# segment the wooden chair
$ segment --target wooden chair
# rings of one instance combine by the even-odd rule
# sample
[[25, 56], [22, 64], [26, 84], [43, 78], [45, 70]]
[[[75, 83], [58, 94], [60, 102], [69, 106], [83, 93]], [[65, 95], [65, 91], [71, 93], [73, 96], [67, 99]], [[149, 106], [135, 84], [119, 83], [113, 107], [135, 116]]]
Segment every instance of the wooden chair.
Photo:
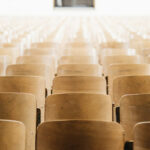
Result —
[[150, 114], [150, 94], [138, 94], [134, 95], [130, 94], [132, 95], [126, 95], [121, 98], [120, 103], [120, 122], [123, 127], [125, 130], [125, 139], [128, 141], [132, 141], [134, 139], [133, 136], [133, 129], [136, 123], [142, 122], [145, 121], [150, 121], [149, 112]]
[[67, 65], [62, 65], [58, 66], [57, 71], [57, 75], [60, 76], [102, 76], [102, 66], [101, 66], [97, 64], [65, 64]]
[[18, 93], [9, 93], [5, 92], [7, 93], [0, 93], [0, 119], [12, 120], [16, 120], [24, 123], [26, 130], [26, 150], [34, 150], [35, 148], [35, 144], [36, 126], [36, 101], [35, 96], [31, 95], [32, 94]]
[[49, 66], [44, 64], [16, 64], [14, 65], [10, 65], [8, 66], [6, 71], [6, 75], [10, 76], [14, 75], [35, 76], [40, 76], [44, 78], [46, 82], [46, 87], [49, 91], [51, 90], [52, 82], [54, 77], [54, 73], [55, 73], [53, 69]]
[[38, 63], [43, 64], [49, 65], [54, 69], [52, 70], [56, 70], [57, 64], [57, 60], [55, 56], [51, 56], [39, 55], [34, 55], [30, 56], [23, 56], [17, 57], [16, 62], [18, 64], [32, 64], [30, 63], [35, 64], [40, 64]]
[[24, 124], [18, 121], [6, 120], [0, 120], [0, 149], [3, 150], [25, 150], [25, 128]]
[[97, 57], [89, 56], [63, 56], [59, 59], [59, 63], [58, 61], [59, 65], [68, 64], [98, 64], [98, 60]]
[[113, 92], [112, 94], [113, 88], [113, 80], [118, 77], [120, 76], [131, 75], [150, 75], [150, 65], [148, 64], [117, 64], [113, 65], [110, 65], [108, 69], [109, 70], [108, 73], [108, 81], [109, 89], [108, 87], [109, 93], [112, 97]]
[[24, 51], [24, 55], [30, 56], [31, 55], [45, 55], [50, 56], [55, 54], [56, 50], [54, 49], [28, 49]]
[[150, 148], [149, 140], [150, 138], [150, 122], [143, 122], [136, 124], [136, 125], [134, 129], [134, 150], [149, 150]]
[[45, 110], [45, 121], [73, 119], [82, 119], [80, 120], [87, 119], [93, 120], [108, 121], [112, 121], [112, 103], [110, 98], [108, 95], [96, 94], [75, 93], [74, 93], [69, 93], [71, 94], [55, 94], [50, 96], [46, 99]]
[[120, 98], [125, 95], [128, 94], [149, 94], [150, 92], [150, 76], [146, 75], [139, 75], [135, 76], [121, 76], [114, 79], [113, 84], [113, 100], [117, 106], [120, 105]]
[[43, 121], [44, 116], [44, 112], [45, 98], [45, 80], [41, 77], [25, 76], [2, 76], [4, 77], [0, 77], [0, 92], [12, 92], [29, 93], [35, 95], [37, 103], [37, 108], [39, 108], [41, 110], [42, 114], [41, 118]]
[[78, 93], [84, 92], [89, 93], [93, 93], [106, 94], [106, 82], [104, 78], [102, 77], [83, 76], [61, 76], [59, 77], [55, 77], [53, 81], [53, 94], [71, 93]]
[[50, 150], [48, 149], [55, 150], [106, 150], [123, 150], [123, 131], [122, 127], [118, 124], [114, 122], [110, 122], [92, 121], [75, 120], [72, 120], [68, 121], [59, 121], [45, 122], [38, 127], [37, 138], [37, 150]]
[[105, 56], [102, 64], [103, 64], [104, 69], [104, 73], [106, 77], [109, 73], [109, 69], [110, 65], [119, 64], [139, 64], [143, 62], [142, 57], [137, 55], [133, 56], [123, 55], [116, 55], [112, 56]]

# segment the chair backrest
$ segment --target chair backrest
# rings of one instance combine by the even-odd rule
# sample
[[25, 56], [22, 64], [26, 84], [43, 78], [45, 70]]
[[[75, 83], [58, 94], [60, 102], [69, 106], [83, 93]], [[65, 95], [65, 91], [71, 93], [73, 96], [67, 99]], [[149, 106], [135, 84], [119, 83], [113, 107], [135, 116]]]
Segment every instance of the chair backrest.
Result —
[[97, 57], [89, 56], [63, 56], [59, 59], [59, 63], [60, 65], [65, 64], [98, 64], [98, 60]]
[[26, 128], [26, 150], [34, 150], [35, 148], [35, 144], [36, 126], [36, 101], [35, 96], [31, 95], [32, 94], [18, 93], [0, 93], [0, 119], [12, 120], [16, 120], [24, 123], [24, 124]]
[[146, 121], [150, 121], [149, 112], [150, 114], [150, 94], [138, 94], [132, 95], [132, 94], [130, 95], [126, 95], [121, 98], [120, 103], [120, 118], [121, 124], [125, 130], [125, 139], [128, 141], [133, 140], [133, 129], [136, 123]]
[[50, 96], [46, 99], [45, 110], [45, 121], [59, 120], [68, 119], [88, 119], [93, 120], [108, 121], [112, 121], [112, 103], [109, 95], [95, 94], [75, 93], [71, 93], [69, 94], [55, 94]]
[[36, 64], [37, 63], [49, 65], [55, 65], [56, 61], [56, 58], [53, 56], [49, 56], [41, 55], [43, 56], [39, 55], [34, 55], [30, 56], [21, 56], [17, 57], [16, 63], [19, 64], [28, 64], [35, 63]]
[[55, 77], [53, 81], [53, 94], [70, 93], [78, 93], [84, 92], [89, 93], [93, 93], [106, 94], [106, 82], [104, 78], [102, 77], [83, 76], [62, 76], [58, 77]]
[[149, 138], [150, 140], [150, 122], [143, 122], [139, 123], [135, 126], [134, 131], [134, 150], [146, 150], [150, 149]]
[[128, 94], [149, 94], [150, 92], [150, 76], [144, 75], [138, 75], [136, 76], [121, 76], [114, 79], [113, 84], [113, 101], [114, 101], [116, 105], [120, 105], [120, 98], [125, 95]]
[[97, 64], [65, 64], [67, 65], [62, 65], [58, 66], [57, 71], [57, 75], [60, 76], [102, 76], [102, 66], [101, 66]]
[[46, 87], [47, 89], [51, 89], [52, 83], [52, 81], [54, 77], [54, 73], [55, 73], [53, 69], [48, 65], [42, 64], [16, 64], [14, 65], [10, 65], [8, 66], [6, 71], [6, 75], [10, 76], [15, 75], [22, 75], [26, 76], [24, 75], [31, 76], [40, 76], [44, 78], [46, 82]]
[[56, 43], [50, 42], [35, 42], [37, 43], [32, 43], [31, 46], [31, 48], [50, 48], [56, 45]]
[[96, 56], [96, 50], [95, 49], [87, 48], [80, 48], [76, 47], [78, 48], [68, 48], [63, 51], [63, 55], [66, 56]]
[[105, 56], [102, 65], [103, 63], [104, 69], [104, 74], [107, 75], [109, 74], [109, 66], [113, 64], [139, 64], [143, 62], [142, 59], [142, 57], [137, 55], [133, 56], [123, 55], [115, 55], [113, 56]]
[[30, 55], [28, 56], [33, 55], [46, 55], [50, 56], [55, 54], [55, 49], [28, 49], [24, 51], [24, 55]]
[[54, 71], [56, 69], [57, 65], [57, 60], [55, 56], [51, 56], [41, 55], [34, 55], [30, 56], [21, 56], [16, 59], [16, 63], [19, 64], [32, 64], [30, 63], [35, 64], [40, 64], [38, 63], [43, 64], [50, 65], [53, 69]]
[[110, 65], [108, 68], [109, 72], [108, 70], [108, 79], [109, 89], [108, 87], [109, 91], [109, 94], [112, 95], [112, 90], [113, 86], [112, 88], [113, 81], [114, 79], [120, 76], [131, 75], [150, 75], [150, 65], [148, 64], [116, 64], [114, 65]]
[[6, 120], [0, 120], [0, 149], [3, 150], [25, 150], [25, 128], [24, 124], [18, 121]]
[[38, 127], [37, 140], [37, 150], [50, 150], [48, 149], [55, 150], [84, 150], [123, 150], [123, 131], [122, 127], [118, 124], [113, 122], [90, 121], [76, 120], [72, 120], [70, 121], [59, 121], [45, 122]]
[[0, 92], [15, 92], [30, 93], [36, 96], [37, 103], [37, 107], [40, 108], [44, 106], [45, 96], [45, 81], [42, 77], [28, 76], [4, 76], [0, 77]]

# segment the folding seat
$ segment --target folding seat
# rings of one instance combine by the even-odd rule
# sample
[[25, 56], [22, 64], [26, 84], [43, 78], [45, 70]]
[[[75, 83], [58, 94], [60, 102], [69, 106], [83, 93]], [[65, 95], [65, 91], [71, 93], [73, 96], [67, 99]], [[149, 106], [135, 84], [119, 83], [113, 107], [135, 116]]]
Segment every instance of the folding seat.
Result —
[[55, 94], [48, 97], [47, 97], [45, 105], [45, 121], [73, 119], [89, 120], [87, 119], [93, 120], [108, 121], [112, 121], [112, 103], [110, 97], [111, 96], [99, 94], [79, 93], [70, 93], [68, 94]]
[[102, 77], [83, 76], [61, 76], [59, 77], [55, 77], [53, 81], [53, 94], [70, 93], [76, 93], [80, 92], [93, 93], [106, 94], [106, 82], [104, 78]]
[[146, 121], [150, 121], [149, 112], [150, 114], [150, 94], [132, 94], [130, 95], [126, 95], [121, 98], [120, 103], [120, 122], [123, 127], [125, 130], [125, 139], [128, 141], [132, 141], [134, 139], [133, 136], [133, 129], [136, 124], [140, 122]]
[[[35, 150], [35, 144], [36, 126], [36, 100], [34, 95], [22, 93], [9, 93], [5, 92], [7, 93], [0, 93], [0, 119], [12, 120], [16, 120], [24, 123], [26, 130], [26, 150]], [[9, 141], [8, 142], [9, 144]]]
[[59, 59], [59, 63], [58, 61], [59, 65], [66, 64], [98, 64], [98, 58], [97, 57], [89, 56], [63, 56]]
[[136, 124], [136, 125], [134, 129], [134, 150], [149, 150], [150, 148], [149, 140], [150, 138], [150, 122], [143, 122]]
[[57, 60], [55, 56], [51, 56], [39, 55], [33, 55], [31, 56], [21, 56], [17, 57], [16, 63], [19, 64], [32, 64], [30, 63], [35, 64], [40, 64], [38, 63], [43, 64], [50, 65], [55, 71], [55, 69], [57, 66]]
[[103, 64], [105, 77], [106, 76], [108, 75], [110, 65], [119, 64], [139, 64], [143, 62], [143, 61], [142, 57], [137, 55], [133, 56], [123, 55], [116, 55], [112, 56], [105, 56], [102, 64]]
[[3, 150], [25, 150], [25, 128], [24, 124], [18, 121], [6, 120], [0, 120], [0, 149]]
[[62, 65], [58, 66], [57, 71], [57, 76], [102, 76], [102, 66], [101, 66], [97, 64], [64, 64], [66, 65]]
[[0, 92], [12, 92], [29, 93], [35, 95], [37, 103], [37, 108], [39, 108], [40, 109], [42, 114], [41, 119], [43, 119], [44, 106], [45, 102], [45, 81], [42, 77], [28, 76], [2, 76], [4, 77], [0, 77]]
[[133, 76], [122, 76], [118, 77], [113, 80], [113, 100], [115, 103], [115, 105], [119, 106], [120, 104], [120, 98], [125, 95], [128, 94], [149, 94], [150, 92], [150, 76], [148, 75], [137, 75]]
[[111, 66], [108, 68], [108, 82], [109, 86], [108, 91], [109, 89], [109, 94], [112, 95], [112, 90], [113, 86], [112, 88], [113, 81], [114, 79], [120, 76], [131, 75], [150, 75], [150, 65], [148, 64], [117, 64], [113, 65], [109, 65]]
[[69, 121], [57, 121], [45, 122], [41, 124], [38, 128], [37, 137], [37, 150], [50, 150], [48, 149], [55, 150], [84, 150], [123, 150], [123, 131], [122, 127], [118, 124], [114, 122], [109, 122], [93, 121], [75, 120], [71, 120]]
[[50, 66], [43, 64], [17, 64], [13, 65], [10, 65], [8, 66], [6, 71], [6, 75], [10, 76], [14, 75], [35, 76], [40, 76], [44, 78], [46, 82], [46, 87], [50, 92], [52, 84], [52, 83], [54, 76], [55, 72], [54, 71]]

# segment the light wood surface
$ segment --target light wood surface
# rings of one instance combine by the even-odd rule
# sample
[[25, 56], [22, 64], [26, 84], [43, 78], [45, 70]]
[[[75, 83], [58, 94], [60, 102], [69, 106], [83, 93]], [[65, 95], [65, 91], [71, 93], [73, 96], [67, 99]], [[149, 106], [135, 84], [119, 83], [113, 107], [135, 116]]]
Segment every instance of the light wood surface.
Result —
[[123, 131], [122, 127], [118, 124], [113, 122], [90, 121], [73, 120], [71, 121], [58, 121], [46, 122], [40, 125], [38, 129], [37, 140], [37, 150], [47, 150], [51, 149], [60, 150], [89, 150], [118, 150], [123, 150]]
[[68, 119], [86, 119], [95, 120], [108, 121], [112, 121], [112, 103], [109, 95], [95, 94], [75, 93], [71, 93], [69, 94], [58, 94], [49, 96], [46, 100], [45, 109], [45, 121], [59, 120]]

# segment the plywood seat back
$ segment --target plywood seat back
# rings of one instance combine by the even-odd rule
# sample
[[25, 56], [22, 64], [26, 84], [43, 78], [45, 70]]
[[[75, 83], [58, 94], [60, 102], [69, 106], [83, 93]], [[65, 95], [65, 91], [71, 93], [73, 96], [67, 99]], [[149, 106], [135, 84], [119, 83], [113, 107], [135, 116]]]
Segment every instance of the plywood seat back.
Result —
[[83, 76], [61, 76], [59, 77], [55, 77], [53, 83], [53, 94], [68, 93], [76, 93], [80, 92], [93, 93], [106, 94], [106, 82], [104, 78], [102, 77]]
[[116, 105], [120, 105], [120, 99], [123, 95], [130, 94], [149, 94], [150, 92], [150, 76], [148, 75], [138, 75], [136, 76], [121, 76], [114, 79], [113, 84], [113, 101], [114, 101]]
[[45, 94], [45, 81], [42, 77], [26, 76], [4, 76], [0, 77], [0, 92], [14, 92], [29, 93], [35, 95], [37, 102], [37, 107], [39, 108], [44, 106]]
[[28, 49], [24, 51], [24, 55], [54, 55], [55, 53], [55, 49]]
[[10, 76], [15, 75], [22, 75], [26, 76], [24, 75], [31, 76], [29, 75], [34, 76], [40, 76], [44, 78], [46, 82], [46, 88], [50, 89], [52, 84], [52, 81], [54, 77], [54, 72], [52, 68], [48, 65], [42, 64], [16, 64], [14, 65], [10, 65], [8, 66], [6, 71], [6, 75]]
[[58, 121], [46, 122], [40, 125], [38, 129], [37, 138], [37, 150], [47, 150], [51, 149], [60, 150], [78, 150], [99, 150], [110, 150], [110, 146], [112, 150], [123, 150], [123, 130], [119, 124], [112, 122], [91, 121], [76, 120], [72, 120], [70, 121]]
[[97, 64], [65, 64], [67, 65], [62, 65], [58, 66], [57, 71], [57, 75], [60, 76], [102, 76], [102, 66], [101, 66]]
[[69, 94], [55, 94], [50, 96], [46, 99], [45, 110], [45, 121], [60, 120], [67, 119], [83, 119], [107, 121], [112, 121], [112, 103], [109, 95], [95, 94], [75, 93], [71, 93]]
[[149, 121], [150, 121], [149, 112], [150, 114], [150, 94], [133, 94], [129, 95], [126, 95], [121, 98], [120, 103], [120, 118], [121, 124], [125, 130], [125, 137], [127, 141], [135, 140], [134, 139], [133, 134], [133, 130], [135, 125], [140, 122]]
[[104, 70], [104, 74], [107, 75], [109, 74], [109, 69], [110, 65], [115, 64], [139, 64], [143, 62], [143, 60], [141, 56], [136, 56], [138, 55], [133, 56], [123, 55], [117, 55], [113, 56], [105, 56], [103, 62]]
[[53, 69], [54, 71], [56, 69], [57, 65], [57, 60], [55, 56], [51, 56], [41, 55], [34, 55], [30, 56], [21, 56], [16, 59], [16, 63], [19, 64], [32, 64], [30, 63], [35, 64], [40, 64], [38, 63], [43, 64], [50, 65]]
[[36, 100], [34, 95], [22, 93], [0, 93], [0, 119], [12, 120], [16, 120], [24, 123], [26, 130], [26, 150], [31, 150], [35, 149], [35, 144], [36, 126]]
[[0, 120], [0, 148], [3, 150], [9, 149], [14, 150], [25, 150], [25, 127], [23, 123], [16, 121], [4, 120]]
[[98, 64], [98, 60], [97, 57], [89, 56], [64, 56], [60, 58], [59, 62], [60, 66], [62, 64]]
[[109, 90], [109, 94], [111, 94], [112, 96], [113, 86], [113, 80], [118, 77], [120, 76], [137, 75], [150, 75], [150, 65], [148, 64], [116, 64], [114, 65], [110, 65], [108, 69], [109, 70], [108, 73], [108, 78]]
[[150, 140], [150, 122], [143, 122], [139, 123], [135, 126], [134, 131], [134, 150], [146, 150], [150, 149], [149, 138]]

